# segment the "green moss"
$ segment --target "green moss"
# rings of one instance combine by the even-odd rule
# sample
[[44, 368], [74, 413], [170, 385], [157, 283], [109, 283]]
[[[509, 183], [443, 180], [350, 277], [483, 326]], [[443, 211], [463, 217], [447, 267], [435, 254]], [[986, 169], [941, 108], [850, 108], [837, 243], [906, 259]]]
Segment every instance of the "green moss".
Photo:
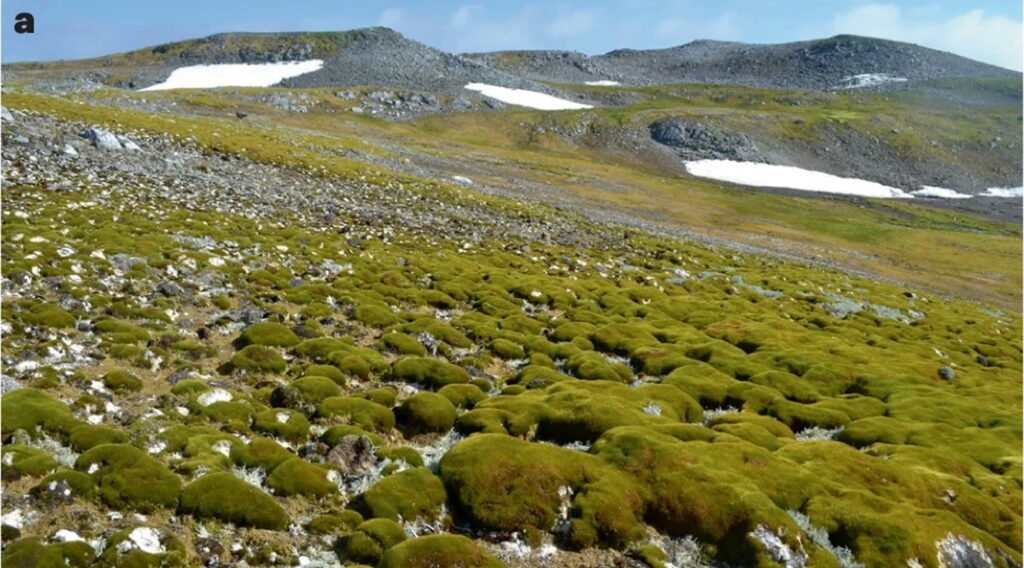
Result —
[[377, 564], [382, 554], [392, 547], [405, 540], [405, 532], [397, 522], [387, 519], [371, 519], [360, 524], [355, 531], [344, 535], [338, 539], [335, 549], [340, 559], [345, 562], [358, 563]]
[[252, 426], [254, 430], [279, 436], [293, 443], [300, 443], [306, 440], [309, 434], [310, 426], [309, 422], [303, 414], [294, 410], [278, 409], [272, 409], [256, 414]]
[[580, 379], [587, 380], [628, 382], [632, 374], [629, 368], [621, 364], [610, 364], [601, 354], [594, 352], [581, 352], [569, 358], [566, 365], [569, 370]]
[[82, 424], [73, 428], [70, 432], [68, 442], [71, 447], [77, 451], [85, 451], [95, 446], [103, 444], [117, 444], [129, 442], [129, 435], [126, 431], [109, 426], [86, 424]]
[[251, 468], [262, 468], [268, 471], [273, 471], [278, 465], [296, 456], [291, 452], [271, 439], [256, 437], [247, 445], [232, 445], [230, 452], [230, 457], [233, 462], [241, 466]]
[[106, 341], [117, 344], [133, 344], [150, 340], [150, 334], [148, 330], [128, 322], [111, 319], [103, 319], [95, 322], [94, 326], [96, 333], [100, 335]]
[[96, 486], [96, 494], [106, 506], [117, 509], [128, 509], [145, 512], [161, 508], [172, 508], [177, 505], [181, 488], [181, 480], [159, 462], [137, 448], [124, 444], [104, 444], [92, 448], [79, 456], [75, 463], [75, 469], [82, 471], [95, 470], [91, 474]]
[[328, 428], [320, 437], [320, 441], [332, 447], [341, 442], [344, 437], [352, 435], [359, 436], [366, 436], [370, 439], [374, 446], [380, 447], [385, 445], [385, 440], [379, 435], [372, 432], [368, 432], [357, 426], [349, 425], [340, 425]]
[[489, 347], [494, 354], [504, 359], [521, 359], [525, 357], [525, 352], [522, 346], [509, 340], [499, 338], [492, 341]]
[[558, 493], [568, 487], [579, 494], [574, 501], [574, 517], [570, 527], [570, 538], [577, 546], [592, 546], [601, 541], [620, 545], [642, 536], [645, 529], [639, 517], [642, 504], [634, 483], [603, 463], [596, 456], [548, 445], [532, 444], [499, 434], [478, 434], [463, 440], [443, 457], [439, 466], [439, 473], [451, 498], [462, 513], [476, 525], [487, 530], [506, 531], [531, 530], [545, 532], [553, 530], [563, 497]]
[[185, 487], [181, 499], [181, 511], [202, 518], [212, 518], [238, 525], [275, 530], [284, 530], [290, 522], [289, 516], [272, 497], [229, 473], [218, 472], [205, 475]]
[[156, 568], [185, 566], [187, 554], [184, 543], [170, 532], [164, 531], [158, 531], [160, 536], [160, 544], [167, 552], [157, 553], [146, 553], [133, 545], [127, 552], [120, 549], [120, 545], [129, 539], [133, 529], [123, 529], [110, 535], [105, 549], [98, 559], [96, 566], [103, 568]]
[[24, 313], [20, 314], [21, 320], [28, 324], [48, 328], [69, 328], [74, 326], [76, 321], [74, 317], [70, 313], [56, 305], [50, 304], [36, 304]]
[[312, 534], [321, 535], [329, 534], [334, 535], [351, 532], [364, 521], [363, 517], [357, 511], [351, 510], [341, 510], [314, 517], [310, 522], [305, 525], [306, 530]]
[[391, 410], [381, 405], [368, 400], [356, 397], [331, 397], [324, 400], [319, 406], [317, 412], [319, 416], [359, 427], [369, 431], [377, 430], [386, 431], [395, 427], [395, 417]]
[[26, 537], [11, 542], [4, 548], [3, 557], [5, 565], [21, 568], [53, 568], [69, 566], [75, 568], [85, 568], [92, 565], [95, 557], [95, 553], [90, 545], [84, 542], [74, 542], [45, 544], [39, 537]]
[[2, 424], [2, 432], [5, 437], [12, 434], [17, 430], [26, 430], [30, 435], [37, 436], [41, 430], [53, 434], [67, 434], [74, 427], [80, 424], [74, 417], [67, 406], [55, 398], [41, 391], [29, 388], [24, 388], [5, 394], [0, 401], [0, 424]]
[[415, 449], [405, 446], [386, 446], [375, 448], [375, 455], [381, 459], [389, 459], [393, 461], [403, 461], [409, 465], [415, 467], [424, 467], [423, 457]]
[[462, 383], [468, 383], [470, 379], [468, 373], [462, 368], [442, 360], [419, 357], [405, 357], [395, 362], [392, 369], [392, 373], [395, 379], [400, 381], [423, 384], [433, 388], [438, 389], [449, 384]]
[[397, 398], [397, 390], [391, 387], [381, 387], [365, 392], [365, 398], [383, 406], [390, 407], [394, 406]]
[[372, 369], [369, 363], [363, 358], [357, 355], [339, 351], [332, 353], [332, 355], [327, 359], [341, 371], [346, 374], [357, 377], [366, 378], [372, 373]]
[[242, 349], [232, 357], [231, 362], [234, 368], [248, 371], [261, 372], [281, 373], [284, 372], [286, 365], [284, 360], [280, 354], [272, 348], [260, 345], [249, 345]]
[[404, 355], [409, 355], [426, 356], [426, 350], [420, 342], [416, 338], [404, 333], [392, 332], [381, 337], [380, 341], [383, 346], [397, 353]]
[[332, 396], [338, 396], [342, 394], [342, 390], [335, 381], [329, 378], [320, 376], [305, 376], [292, 382], [291, 386], [295, 388], [299, 392], [301, 400], [308, 403], [317, 404], [323, 400]]
[[330, 379], [340, 386], [345, 386], [346, 382], [346, 376], [341, 370], [336, 367], [328, 365], [313, 364], [315, 365], [309, 365], [304, 371], [304, 376], [319, 376], [326, 377]]
[[378, 304], [365, 304], [357, 307], [354, 313], [354, 317], [358, 321], [368, 325], [380, 328], [384, 328], [398, 323], [400, 320], [387, 306]]
[[275, 490], [277, 494], [283, 495], [324, 496], [338, 493], [338, 486], [334, 483], [327, 479], [327, 470], [323, 467], [310, 463], [298, 458], [291, 458], [278, 465], [267, 478], [267, 486]]
[[94, 494], [94, 484], [91, 476], [83, 472], [66, 469], [58, 469], [57, 471], [45, 477], [35, 486], [29, 492], [37, 498], [43, 498], [50, 494], [50, 484], [63, 482], [67, 484], [71, 491], [71, 496], [75, 498], [91, 498]]
[[448, 399], [456, 408], [471, 409], [478, 403], [487, 399], [487, 394], [474, 384], [450, 384], [443, 387], [436, 393]]
[[[325, 337], [305, 340], [295, 347], [295, 352], [300, 355], [316, 361], [325, 361], [328, 355], [336, 351], [347, 349], [351, 344], [341, 339]], [[312, 366], [306, 370], [307, 374], [313, 374], [332, 377], [323, 370], [309, 370]]]
[[404, 401], [395, 411], [395, 416], [402, 429], [408, 434], [412, 435], [435, 432], [446, 432], [453, 427], [457, 416], [456, 407], [446, 398], [438, 394], [424, 391], [416, 393]]
[[241, 347], [253, 345], [280, 347], [291, 347], [300, 344], [300, 338], [288, 327], [282, 324], [274, 322], [259, 322], [247, 327], [236, 340], [236, 346]]
[[198, 407], [198, 414], [225, 425], [228, 430], [235, 432], [248, 432], [252, 417], [257, 413], [249, 402], [241, 400], [215, 402], [206, 406], [193, 405], [189, 408]]
[[198, 379], [186, 379], [179, 382], [172, 387], [171, 392], [176, 395], [181, 395], [185, 396], [206, 391], [210, 388], [205, 381]]
[[403, 520], [410, 521], [421, 519], [429, 521], [436, 519], [446, 499], [446, 494], [441, 480], [432, 474], [428, 468], [418, 467], [401, 471], [385, 477], [357, 499], [354, 506], [367, 518], [385, 518], [397, 521]]
[[45, 475], [57, 467], [57, 461], [46, 451], [28, 446], [13, 444], [3, 447], [2, 453], [4, 466], [3, 475], [5, 479], [17, 478], [23, 476], [37, 477]]
[[651, 568], [665, 568], [667, 563], [670, 559], [666, 552], [653, 543], [647, 543], [636, 548], [632, 555], [642, 562], [647, 566]]
[[488, 553], [481, 545], [466, 537], [459, 535], [430, 535], [407, 540], [394, 546], [384, 553], [377, 568], [429, 568], [443, 566], [458, 566], [462, 568], [500, 568], [506, 565]]
[[120, 370], [115, 370], [104, 375], [101, 380], [106, 387], [117, 392], [132, 391], [136, 391], [141, 390], [143, 384], [142, 380], [130, 373]]

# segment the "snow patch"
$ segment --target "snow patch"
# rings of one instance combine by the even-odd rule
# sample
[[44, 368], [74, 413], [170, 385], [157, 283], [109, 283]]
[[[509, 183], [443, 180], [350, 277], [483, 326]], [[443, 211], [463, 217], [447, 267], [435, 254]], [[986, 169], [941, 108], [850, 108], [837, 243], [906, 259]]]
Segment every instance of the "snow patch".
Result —
[[600, 80], [596, 81], [589, 81], [585, 82], [585, 85], [592, 86], [620, 86], [621, 83], [612, 80]]
[[485, 96], [496, 99], [505, 103], [541, 110], [569, 110], [594, 108], [590, 105], [573, 102], [546, 94], [522, 89], [514, 89], [481, 83], [469, 83], [463, 88], [479, 92]]
[[186, 88], [211, 88], [232, 86], [251, 87], [267, 87], [278, 83], [285, 79], [320, 70], [324, 64], [323, 60], [314, 59], [305, 61], [252, 64], [221, 64], [188, 66], [175, 69], [164, 82], [141, 89], [141, 91], [149, 91]]
[[880, 198], [913, 198], [913, 195], [896, 188], [865, 180], [835, 176], [827, 173], [808, 170], [796, 167], [727, 160], [698, 160], [685, 162], [685, 167], [691, 175], [748, 186], [783, 188], [833, 194], [853, 195]]
[[1015, 188], [989, 188], [981, 195], [993, 197], [1016, 198], [1024, 197], [1024, 187], [1017, 187]]
[[968, 199], [972, 197], [971, 195], [961, 193], [954, 190], [940, 187], [928, 186], [922, 186], [922, 189], [912, 192], [915, 197], [944, 198], [953, 199]]
[[868, 73], [866, 74], [860, 74], [849, 76], [843, 79], [843, 84], [837, 88], [846, 89], [850, 89], [863, 88], [877, 86], [888, 83], [901, 82], [906, 82], [907, 78], [903, 77], [893, 76], [883, 73]]

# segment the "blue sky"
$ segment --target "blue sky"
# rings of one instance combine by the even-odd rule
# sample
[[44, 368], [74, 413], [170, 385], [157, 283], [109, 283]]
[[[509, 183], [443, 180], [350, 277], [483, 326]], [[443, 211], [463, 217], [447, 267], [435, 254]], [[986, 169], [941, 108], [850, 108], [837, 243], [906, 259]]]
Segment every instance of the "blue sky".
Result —
[[[769, 43], [825, 37], [839, 33], [854, 33], [914, 42], [1018, 70], [1022, 69], [1022, 8], [1020, 0], [955, 1], [765, 0], [631, 0], [490, 2], [458, 0], [376, 2], [333, 0], [201, 0], [146, 2], [134, 0], [2, 0], [2, 58], [4, 62], [90, 57], [225, 31], [257, 31], [338, 30], [386, 24], [412, 38], [445, 50], [457, 52], [509, 49], [569, 49], [595, 54], [622, 47], [643, 48], [668, 47], [703, 38]], [[35, 35], [12, 33], [14, 17], [20, 11], [32, 12], [36, 21]]]

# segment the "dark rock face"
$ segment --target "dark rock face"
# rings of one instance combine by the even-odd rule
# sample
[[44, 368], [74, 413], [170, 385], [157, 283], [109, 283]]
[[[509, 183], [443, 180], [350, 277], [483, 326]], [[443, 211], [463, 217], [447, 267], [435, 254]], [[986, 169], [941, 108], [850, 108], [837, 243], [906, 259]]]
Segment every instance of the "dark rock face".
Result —
[[666, 118], [653, 123], [648, 127], [652, 139], [661, 144], [677, 149], [685, 159], [727, 159], [745, 161], [763, 161], [753, 142], [746, 134], [725, 132], [701, 123], [689, 121], [682, 118]]

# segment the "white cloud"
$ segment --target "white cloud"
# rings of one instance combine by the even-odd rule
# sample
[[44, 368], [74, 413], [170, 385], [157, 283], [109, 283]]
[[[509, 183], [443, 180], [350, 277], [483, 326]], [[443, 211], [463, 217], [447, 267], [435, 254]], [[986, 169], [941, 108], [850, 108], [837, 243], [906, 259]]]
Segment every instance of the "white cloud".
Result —
[[951, 52], [977, 60], [1020, 71], [1024, 65], [1022, 58], [1024, 28], [1021, 21], [998, 15], [988, 15], [980, 8], [944, 19], [912, 18], [903, 13], [898, 6], [891, 4], [866, 4], [835, 15], [832, 22], [832, 31], [836, 33], [849, 33], [910, 42]]
[[547, 33], [552, 36], [561, 37], [577, 36], [592, 30], [597, 20], [597, 18], [594, 12], [589, 10], [577, 10], [569, 13], [564, 14], [557, 18], [546, 27]]

